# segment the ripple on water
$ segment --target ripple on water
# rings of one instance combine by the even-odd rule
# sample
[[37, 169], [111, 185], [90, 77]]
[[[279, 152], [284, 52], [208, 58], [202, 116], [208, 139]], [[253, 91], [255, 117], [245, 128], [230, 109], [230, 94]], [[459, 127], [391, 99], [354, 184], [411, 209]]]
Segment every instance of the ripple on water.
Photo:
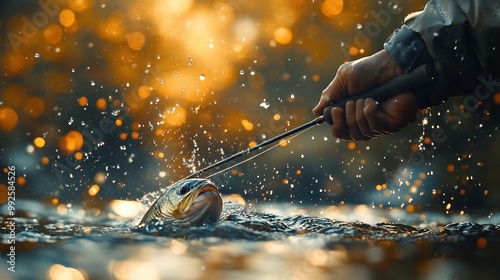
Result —
[[[121, 217], [105, 210], [95, 210], [73, 206], [62, 216], [54, 207], [31, 201], [19, 203], [16, 231], [16, 248], [20, 268], [24, 265], [31, 269], [20, 269], [15, 276], [19, 279], [29, 279], [35, 273], [55, 279], [65, 273], [79, 271], [84, 279], [105, 278], [125, 279], [134, 275], [158, 280], [167, 275], [178, 275], [175, 279], [186, 279], [214, 277], [229, 279], [239, 278], [247, 279], [265, 276], [269, 278], [326, 279], [337, 277], [348, 279], [372, 279], [376, 278], [399, 279], [402, 270], [407, 279], [434, 279], [455, 278], [460, 279], [489, 278], [500, 273], [496, 258], [500, 245], [500, 222], [494, 219], [467, 221], [462, 217], [429, 213], [414, 215], [359, 206], [294, 208], [284, 204], [273, 205], [272, 210], [248, 209], [233, 203], [225, 203], [220, 222], [194, 227], [180, 222], [152, 221], [138, 227], [134, 225], [134, 219]], [[5, 225], [6, 218], [4, 208], [0, 208], [2, 251], [7, 248], [8, 231]], [[185, 273], [178, 274], [179, 267], [189, 267]], [[7, 269], [2, 262], [0, 269]]]

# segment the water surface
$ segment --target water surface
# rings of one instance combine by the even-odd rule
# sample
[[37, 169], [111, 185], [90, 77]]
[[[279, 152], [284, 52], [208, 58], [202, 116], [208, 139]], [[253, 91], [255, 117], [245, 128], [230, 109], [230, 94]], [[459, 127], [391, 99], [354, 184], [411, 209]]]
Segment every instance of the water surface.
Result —
[[[473, 279], [494, 279], [500, 271], [496, 255], [500, 247], [500, 222], [497, 216], [471, 221], [471, 217], [426, 213], [410, 214], [402, 210], [373, 209], [364, 205], [333, 207], [298, 207], [290, 204], [270, 203], [248, 207], [225, 201], [221, 222], [195, 227], [177, 222], [152, 221], [143, 226], [136, 226], [137, 217], [126, 217], [128, 213], [118, 206], [121, 202], [130, 211], [137, 205], [115, 200], [108, 209], [99, 210], [77, 206], [62, 209], [32, 201], [20, 201], [18, 205], [15, 234], [16, 260], [16, 273], [9, 272], [7, 261], [1, 261], [2, 279], [237, 279], [381, 279]], [[2, 212], [2, 260], [6, 258], [9, 236], [8, 219], [4, 206]]]

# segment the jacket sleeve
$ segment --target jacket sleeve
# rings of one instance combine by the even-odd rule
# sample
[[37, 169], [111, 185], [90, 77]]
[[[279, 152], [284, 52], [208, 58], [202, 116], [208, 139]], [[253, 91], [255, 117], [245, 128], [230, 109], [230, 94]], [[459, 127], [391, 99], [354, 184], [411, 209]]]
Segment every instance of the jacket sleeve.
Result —
[[500, 0], [430, 0], [422, 12], [406, 20], [404, 25], [389, 37], [383, 47], [406, 73], [425, 63], [434, 71], [435, 80], [431, 86], [419, 88], [417, 93], [421, 107], [436, 105], [442, 103], [451, 96], [462, 95], [473, 93], [480, 77], [500, 77]]

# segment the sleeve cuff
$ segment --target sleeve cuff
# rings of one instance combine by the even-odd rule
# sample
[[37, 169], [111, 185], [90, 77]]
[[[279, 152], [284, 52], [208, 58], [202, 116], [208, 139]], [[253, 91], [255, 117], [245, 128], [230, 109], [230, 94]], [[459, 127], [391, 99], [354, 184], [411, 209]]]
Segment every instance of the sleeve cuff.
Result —
[[[436, 77], [436, 69], [432, 58], [426, 47], [424, 41], [406, 25], [402, 25], [401, 29], [396, 30], [386, 41], [384, 44], [384, 48], [387, 52], [399, 66], [403, 72], [408, 73], [421, 65], [425, 65], [431, 76]], [[429, 100], [434, 88], [434, 81], [413, 89], [413, 92], [417, 98], [419, 108], [424, 108], [429, 106], [433, 103]]]
[[386, 41], [384, 44], [384, 48], [405, 73], [411, 72], [415, 68], [421, 65], [425, 64], [429, 66], [431, 70], [434, 69], [432, 59], [427, 49], [423, 40], [421, 39], [404, 24], [400, 29], [396, 30]]

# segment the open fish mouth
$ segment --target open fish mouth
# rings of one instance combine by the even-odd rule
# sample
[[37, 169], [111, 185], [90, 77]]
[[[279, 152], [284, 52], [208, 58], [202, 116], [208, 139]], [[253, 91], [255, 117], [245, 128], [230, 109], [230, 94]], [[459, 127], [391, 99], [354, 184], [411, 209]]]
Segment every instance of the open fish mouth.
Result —
[[182, 201], [179, 210], [179, 218], [194, 225], [199, 224], [216, 222], [219, 218], [222, 210], [222, 200], [218, 191], [214, 185], [207, 184], [192, 190]]

